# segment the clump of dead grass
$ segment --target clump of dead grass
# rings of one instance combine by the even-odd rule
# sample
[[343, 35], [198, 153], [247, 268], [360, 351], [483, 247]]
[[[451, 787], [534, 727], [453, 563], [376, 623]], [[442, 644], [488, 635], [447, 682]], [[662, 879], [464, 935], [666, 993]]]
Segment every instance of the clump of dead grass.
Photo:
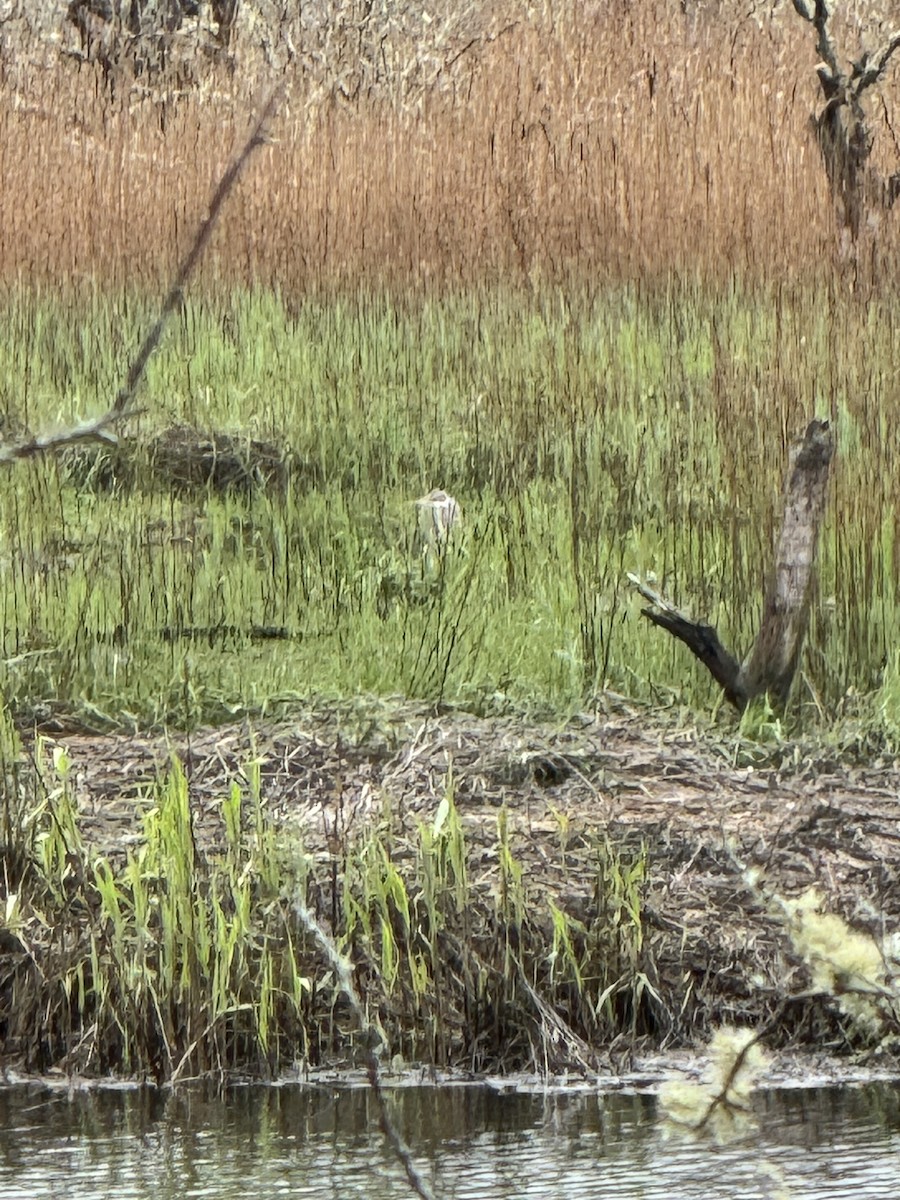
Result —
[[113, 447], [103, 446], [72, 447], [60, 456], [66, 471], [76, 487], [106, 490], [160, 490], [177, 494], [231, 493], [246, 494], [283, 491], [292, 475], [301, 486], [309, 486], [316, 481], [317, 474], [309, 464], [292, 461], [289, 450], [270, 441], [213, 431], [204, 433], [183, 425], [174, 425], [139, 443], [125, 441]]

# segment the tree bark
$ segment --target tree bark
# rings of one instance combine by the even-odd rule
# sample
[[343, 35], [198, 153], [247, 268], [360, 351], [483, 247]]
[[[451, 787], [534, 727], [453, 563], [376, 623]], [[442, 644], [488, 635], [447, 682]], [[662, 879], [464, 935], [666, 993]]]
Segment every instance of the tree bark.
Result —
[[827, 485], [834, 448], [833, 437], [827, 422], [812, 421], [802, 440], [792, 448], [784, 492], [784, 511], [781, 530], [776, 548], [774, 568], [766, 592], [760, 629], [752, 650], [743, 664], [737, 682], [738, 692], [745, 697], [744, 703], [766, 691], [778, 708], [784, 709], [797, 667], [806, 631], [820, 526], [824, 515]]
[[786, 706], [806, 633], [820, 527], [824, 516], [828, 479], [834, 451], [834, 438], [827, 422], [815, 420], [809, 424], [802, 439], [792, 447], [785, 483], [782, 525], [776, 546], [774, 564], [765, 593], [760, 629], [751, 650], [742, 663], [723, 646], [714, 627], [692, 620], [633, 576], [628, 576], [651, 606], [642, 610], [644, 616], [686, 644], [719, 683], [727, 699], [741, 712], [756, 696], [767, 695], [774, 708], [782, 712]]

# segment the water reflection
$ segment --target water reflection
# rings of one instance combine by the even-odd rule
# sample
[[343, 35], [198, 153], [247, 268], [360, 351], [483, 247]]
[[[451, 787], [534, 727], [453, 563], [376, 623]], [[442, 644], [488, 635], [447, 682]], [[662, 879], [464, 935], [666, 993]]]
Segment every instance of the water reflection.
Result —
[[[699, 1200], [778, 1197], [895, 1199], [900, 1195], [900, 1086], [882, 1084], [861, 1088], [766, 1093], [758, 1101], [762, 1132], [754, 1146], [718, 1150], [660, 1137], [653, 1098], [635, 1095], [600, 1096], [582, 1093], [504, 1094], [482, 1087], [406, 1088], [393, 1093], [395, 1117], [437, 1195], [465, 1200], [486, 1198]], [[323, 1087], [237, 1088], [220, 1099], [187, 1089], [172, 1093], [111, 1090], [69, 1095], [37, 1087], [0, 1088], [0, 1200], [100, 1200], [172, 1200], [186, 1196], [235, 1200], [249, 1196], [387, 1200], [411, 1195], [401, 1173], [382, 1145], [371, 1097], [365, 1090]]]

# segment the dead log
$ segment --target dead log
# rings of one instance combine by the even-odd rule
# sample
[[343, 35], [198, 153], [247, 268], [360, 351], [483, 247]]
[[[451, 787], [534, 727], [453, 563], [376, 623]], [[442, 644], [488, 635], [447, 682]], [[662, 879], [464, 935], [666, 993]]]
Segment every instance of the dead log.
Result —
[[714, 627], [692, 620], [631, 574], [629, 578], [652, 607], [642, 609], [642, 615], [683, 642], [708, 669], [730, 702], [741, 712], [756, 697], [766, 694], [775, 709], [784, 711], [800, 657], [807, 626], [819, 532], [824, 513], [828, 478], [834, 451], [834, 439], [827, 421], [813, 420], [792, 450], [785, 482], [782, 525], [776, 546], [773, 568], [766, 588], [760, 629], [751, 650], [742, 663], [723, 646]]

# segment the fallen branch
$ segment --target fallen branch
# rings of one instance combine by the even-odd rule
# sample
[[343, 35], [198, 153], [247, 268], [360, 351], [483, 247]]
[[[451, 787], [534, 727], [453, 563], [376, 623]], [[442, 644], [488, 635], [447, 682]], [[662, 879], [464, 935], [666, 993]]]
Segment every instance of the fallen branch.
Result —
[[741, 666], [722, 644], [714, 627], [693, 621], [673, 605], [647, 586], [636, 576], [629, 572], [628, 579], [653, 607], [642, 609], [642, 615], [686, 644], [693, 654], [700, 659], [723, 689], [728, 700], [739, 708], [743, 707], [736, 692], [737, 681]]
[[225, 201], [254, 150], [266, 141], [268, 125], [274, 113], [281, 93], [277, 90], [269, 99], [241, 152], [224, 173], [211, 200], [208, 212], [188, 253], [179, 266], [175, 279], [163, 303], [157, 320], [145, 338], [129, 368], [125, 383], [118, 393], [112, 407], [98, 417], [56, 432], [37, 435], [0, 447], [0, 466], [60, 448], [87, 441], [99, 441], [117, 445], [118, 440], [112, 429], [115, 424], [134, 414], [131, 405], [152, 354], [158, 346], [168, 320], [183, 300], [184, 289], [206, 248]]
[[809, 424], [802, 439], [792, 447], [785, 484], [782, 525], [776, 547], [774, 567], [766, 591], [760, 628], [752, 649], [742, 663], [723, 646], [714, 627], [691, 619], [631, 573], [628, 578], [652, 607], [642, 609], [642, 615], [684, 643], [708, 669], [730, 702], [741, 712], [756, 696], [767, 695], [775, 708], [785, 709], [805, 637], [820, 526], [824, 515], [827, 484], [835, 444], [828, 422], [815, 420]]
[[295, 902], [295, 911], [301, 923], [322, 951], [334, 973], [337, 983], [357, 1021], [363, 1040], [369, 1081], [379, 1114], [381, 1129], [390, 1148], [402, 1167], [413, 1192], [423, 1200], [434, 1200], [434, 1194], [420, 1174], [413, 1160], [411, 1151], [394, 1123], [382, 1085], [378, 1053], [382, 1040], [379, 1031], [367, 1017], [354, 984], [351, 965], [346, 957], [340, 953], [332, 939], [299, 895]]
[[83, 422], [76, 426], [49, 434], [37, 435], [19, 442], [0, 447], [0, 464], [6, 464], [65, 446], [88, 441], [100, 441], [115, 445], [119, 441], [109, 427], [129, 414], [112, 408], [97, 418]]

